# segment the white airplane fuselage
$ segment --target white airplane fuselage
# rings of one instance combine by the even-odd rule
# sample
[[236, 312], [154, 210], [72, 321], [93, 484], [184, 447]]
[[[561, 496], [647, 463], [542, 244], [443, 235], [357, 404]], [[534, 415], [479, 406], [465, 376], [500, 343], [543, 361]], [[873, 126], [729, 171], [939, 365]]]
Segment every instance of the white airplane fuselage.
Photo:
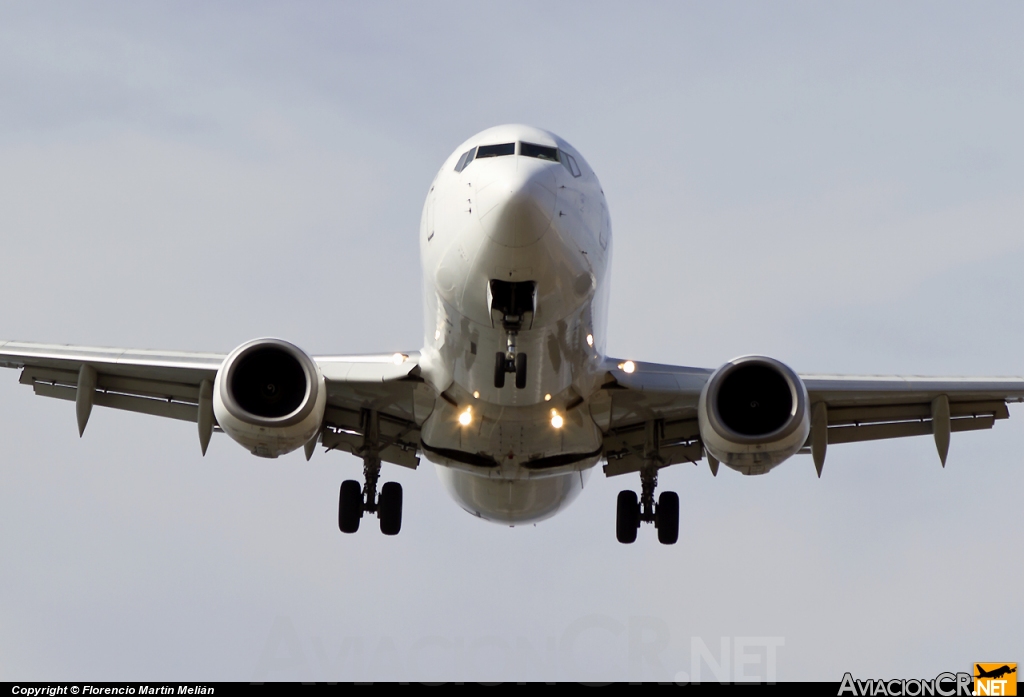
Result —
[[[579, 152], [554, 134], [527, 126], [511, 125], [488, 129], [467, 140], [446, 160], [430, 187], [419, 227], [425, 303], [425, 337], [421, 360], [423, 378], [441, 395], [420, 430], [425, 456], [436, 465], [443, 484], [464, 509], [482, 518], [508, 524], [533, 522], [552, 516], [577, 496], [590, 469], [601, 459], [602, 433], [591, 417], [587, 400], [595, 388], [605, 341], [611, 232], [605, 196], [595, 175]], [[508, 352], [509, 325], [503, 323], [492, 289], [534, 287], [532, 311], [522, 316], [514, 334], [515, 354], [527, 355], [526, 385], [519, 389], [512, 373], [503, 387], [495, 387], [496, 354]], [[514, 153], [489, 156], [484, 149], [460, 171], [455, 170], [463, 154], [475, 147], [514, 144]], [[556, 148], [559, 161], [546, 160]]]

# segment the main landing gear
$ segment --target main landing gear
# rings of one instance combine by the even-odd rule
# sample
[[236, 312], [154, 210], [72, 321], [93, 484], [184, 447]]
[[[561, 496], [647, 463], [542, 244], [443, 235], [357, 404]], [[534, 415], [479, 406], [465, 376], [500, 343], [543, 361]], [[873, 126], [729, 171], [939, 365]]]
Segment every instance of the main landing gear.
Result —
[[653, 465], [641, 471], [642, 492], [639, 501], [636, 492], [627, 490], [620, 492], [617, 499], [616, 536], [620, 543], [629, 544], [635, 542], [640, 524], [653, 522], [657, 528], [659, 541], [663, 544], [675, 544], [678, 538], [679, 524], [679, 496], [674, 492], [667, 491], [661, 493], [655, 505], [654, 492], [657, 485], [657, 469]]
[[345, 533], [354, 533], [359, 529], [360, 520], [364, 513], [375, 513], [379, 519], [381, 532], [386, 535], [397, 535], [401, 530], [403, 494], [401, 484], [394, 482], [387, 482], [381, 488], [379, 497], [376, 490], [377, 478], [379, 474], [379, 461], [374, 472], [368, 473], [365, 465], [366, 483], [363, 488], [356, 480], [346, 480], [341, 484], [339, 504], [339, 529]]

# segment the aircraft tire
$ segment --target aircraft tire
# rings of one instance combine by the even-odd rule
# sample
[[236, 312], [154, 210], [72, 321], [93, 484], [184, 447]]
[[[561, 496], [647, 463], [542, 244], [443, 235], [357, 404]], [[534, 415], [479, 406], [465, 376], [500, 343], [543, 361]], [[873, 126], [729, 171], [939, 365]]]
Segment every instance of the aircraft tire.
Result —
[[616, 533], [617, 540], [621, 543], [628, 544], [635, 542], [640, 522], [640, 508], [637, 495], [634, 491], [624, 490], [619, 493], [617, 500]]
[[527, 355], [523, 353], [520, 353], [516, 356], [515, 363], [516, 372], [515, 383], [517, 389], [523, 389], [526, 387], [527, 377]]
[[494, 384], [495, 388], [500, 389], [504, 387], [506, 370], [506, 358], [504, 352], [497, 352], [496, 356], [494, 376]]
[[341, 485], [339, 501], [339, 514], [338, 518], [339, 528], [343, 533], [354, 533], [358, 530], [362, 511], [363, 500], [362, 495], [362, 488], [356, 480], [346, 480]]
[[383, 485], [378, 504], [378, 511], [381, 532], [385, 535], [397, 535], [401, 529], [402, 515], [403, 493], [401, 485], [396, 482], [388, 482]]
[[679, 498], [678, 493], [667, 491], [660, 494], [655, 514], [655, 525], [658, 531], [658, 540], [663, 544], [674, 544], [678, 541], [679, 523]]

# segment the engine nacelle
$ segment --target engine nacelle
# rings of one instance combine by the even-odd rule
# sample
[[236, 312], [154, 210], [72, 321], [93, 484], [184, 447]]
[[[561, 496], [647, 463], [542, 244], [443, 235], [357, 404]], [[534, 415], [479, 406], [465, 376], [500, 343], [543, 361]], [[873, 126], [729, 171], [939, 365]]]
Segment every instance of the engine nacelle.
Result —
[[255, 455], [271, 458], [294, 451], [314, 437], [321, 427], [326, 405], [326, 389], [324, 377], [314, 360], [299, 348], [280, 339], [264, 338], [244, 343], [229, 354], [218, 372], [213, 389], [213, 409], [217, 423], [223, 431]]
[[806, 441], [810, 431], [807, 388], [795, 372], [777, 360], [760, 356], [744, 356], [732, 360], [713, 373], [701, 392], [698, 409], [698, 422], [704, 446], [711, 455], [727, 466], [748, 475], [765, 473], [799, 451]]

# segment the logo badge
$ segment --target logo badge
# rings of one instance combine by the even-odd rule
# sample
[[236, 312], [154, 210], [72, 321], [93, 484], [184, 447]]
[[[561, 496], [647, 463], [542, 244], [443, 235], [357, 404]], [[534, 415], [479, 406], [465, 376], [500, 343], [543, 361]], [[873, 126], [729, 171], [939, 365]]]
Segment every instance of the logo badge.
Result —
[[975, 685], [973, 693], [976, 696], [1017, 696], [1017, 663], [975, 663], [973, 672]]

